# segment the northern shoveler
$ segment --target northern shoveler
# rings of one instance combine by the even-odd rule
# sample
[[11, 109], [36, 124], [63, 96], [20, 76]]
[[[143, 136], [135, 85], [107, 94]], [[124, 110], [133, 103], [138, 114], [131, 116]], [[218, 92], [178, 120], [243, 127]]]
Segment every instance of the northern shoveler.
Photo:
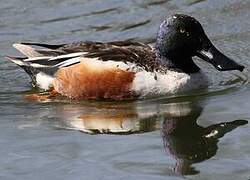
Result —
[[220, 52], [211, 42], [208, 38], [199, 22], [195, 18], [185, 15], [177, 14], [169, 17], [162, 22], [158, 30], [156, 43], [154, 47], [139, 42], [123, 41], [105, 42], [80, 42], [76, 43], [55, 45], [38, 43], [23, 42], [12, 45], [27, 57], [15, 57], [7, 56], [7, 58], [21, 67], [28, 73], [32, 81], [32, 85], [40, 88], [44, 90], [55, 92], [73, 99], [125, 99], [129, 98], [162, 95], [167, 95], [187, 90], [198, 88], [202, 86], [207, 82], [206, 78], [199, 68], [191, 58], [196, 56], [210, 63], [219, 71], [236, 70], [243, 71], [244, 66], [238, 64]]

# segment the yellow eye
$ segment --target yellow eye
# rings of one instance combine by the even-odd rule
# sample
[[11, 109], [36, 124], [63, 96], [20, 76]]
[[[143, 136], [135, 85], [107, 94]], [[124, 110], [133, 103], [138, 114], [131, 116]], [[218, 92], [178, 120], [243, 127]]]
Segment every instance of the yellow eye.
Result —
[[180, 33], [185, 33], [185, 29], [180, 29]]

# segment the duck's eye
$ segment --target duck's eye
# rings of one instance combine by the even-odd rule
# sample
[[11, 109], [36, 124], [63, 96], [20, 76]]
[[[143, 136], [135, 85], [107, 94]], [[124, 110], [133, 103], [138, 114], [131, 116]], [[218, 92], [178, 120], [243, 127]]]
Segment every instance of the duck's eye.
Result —
[[186, 32], [184, 28], [183, 30], [181, 27], [180, 32], [181, 34], [182, 32], [182, 34]]
[[181, 34], [185, 34], [186, 36], [190, 36], [192, 34], [185, 29], [184, 28], [180, 28], [179, 31]]

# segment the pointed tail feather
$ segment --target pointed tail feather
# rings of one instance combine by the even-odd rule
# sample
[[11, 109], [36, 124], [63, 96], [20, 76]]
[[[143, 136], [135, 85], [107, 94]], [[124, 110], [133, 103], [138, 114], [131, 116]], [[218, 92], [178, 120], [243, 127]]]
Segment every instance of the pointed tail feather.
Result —
[[[12, 45], [14, 46], [13, 47], [20, 51], [21, 53], [30, 58], [36, 57], [49, 56], [56, 56], [62, 54], [63, 54], [63, 52], [59, 50], [56, 50], [54, 46], [56, 45], [52, 45], [42, 46], [50, 49], [44, 49], [46, 48], [40, 49], [32, 47], [32, 45], [38, 45], [38, 43], [33, 43], [35, 44], [29, 43], [16, 43]], [[53, 47], [54, 48], [49, 48], [49, 47]], [[43, 45], [42, 43], [41, 45]]]
[[36, 77], [35, 79], [36, 74], [40, 73], [39, 72], [39, 71], [31, 66], [30, 65], [28, 62], [24, 62], [24, 60], [27, 58], [19, 57], [5, 56], [5, 58], [10, 60], [22, 68], [30, 77], [32, 81], [32, 83], [33, 87], [36, 83]]
[[13, 47], [20, 51], [21, 53], [28, 57], [32, 57], [43, 56], [43, 55], [39, 53], [32, 47], [28, 45], [18, 44], [20, 43], [17, 43], [13, 44]]
[[48, 66], [40, 64], [28, 62], [26, 57], [18, 57], [6, 56], [4, 57], [10, 60], [22, 68], [30, 77], [33, 85], [36, 85], [36, 75], [41, 72], [50, 76], [53, 76], [58, 69], [58, 67], [52, 66]]
[[6, 59], [10, 60], [21, 67], [24, 66], [28, 65], [29, 64], [23, 61], [27, 58], [25, 57], [19, 57], [9, 56], [5, 56]]

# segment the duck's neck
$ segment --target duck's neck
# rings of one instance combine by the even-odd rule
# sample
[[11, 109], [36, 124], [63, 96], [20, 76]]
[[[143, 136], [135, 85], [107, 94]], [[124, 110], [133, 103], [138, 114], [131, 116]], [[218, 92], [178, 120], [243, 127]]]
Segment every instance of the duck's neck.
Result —
[[157, 53], [157, 49], [156, 52], [157, 59], [161, 65], [162, 65], [168, 69], [179, 72], [183, 72], [189, 74], [197, 73], [201, 70], [200, 69], [193, 61], [191, 57], [177, 57], [173, 58], [167, 57], [158, 52]]

